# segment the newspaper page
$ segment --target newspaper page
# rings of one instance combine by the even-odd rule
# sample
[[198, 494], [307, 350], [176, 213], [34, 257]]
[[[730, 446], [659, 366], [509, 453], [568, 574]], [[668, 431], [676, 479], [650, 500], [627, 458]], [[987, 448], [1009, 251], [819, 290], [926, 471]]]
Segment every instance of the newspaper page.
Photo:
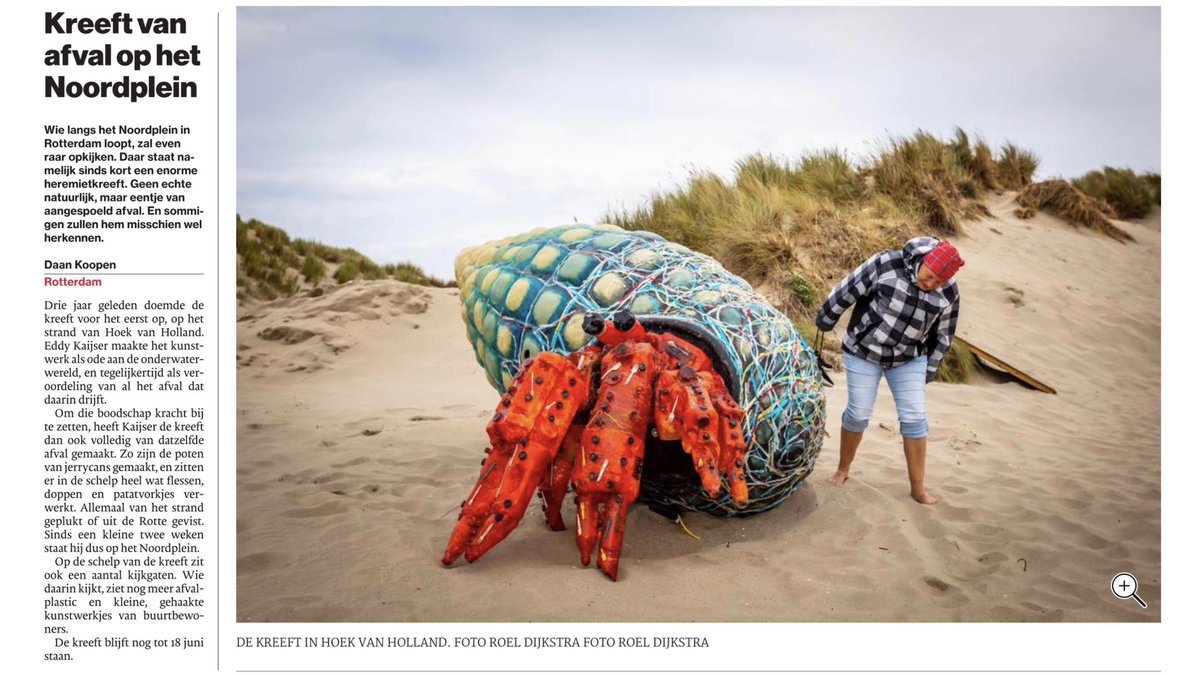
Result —
[[[1162, 368], [1167, 262], [1186, 248], [1162, 218], [1163, 134], [1185, 109], [1163, 106], [1181, 82], [1183, 5], [1122, 7], [591, 7], [241, 6], [225, 2], [37, 3], [11, 8], [5, 52], [5, 191], [16, 233], [17, 311], [8, 329], [13, 453], [6, 636], [17, 672], [1189, 672], [1186, 559], [1195, 548], [1185, 527], [1181, 457], [1162, 452], [1184, 415], [1181, 372]], [[1184, 191], [1177, 162], [1167, 192]]]

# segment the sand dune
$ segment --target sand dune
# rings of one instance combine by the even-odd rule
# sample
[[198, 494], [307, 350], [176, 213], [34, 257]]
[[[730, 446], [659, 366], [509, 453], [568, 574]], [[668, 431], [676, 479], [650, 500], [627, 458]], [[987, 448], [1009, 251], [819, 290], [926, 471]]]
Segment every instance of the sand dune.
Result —
[[[925, 508], [909, 499], [894, 406], [882, 393], [850, 481], [841, 489], [823, 484], [836, 465], [838, 421], [845, 404], [844, 375], [828, 390], [830, 433], [813, 479], [777, 510], [751, 518], [726, 520], [695, 514], [684, 517], [699, 542], [671, 523], [638, 507], [630, 515], [619, 584], [580, 566], [571, 534], [548, 531], [535, 507], [511, 538], [475, 564], [445, 569], [438, 563], [461, 501], [474, 483], [497, 393], [489, 388], [464, 336], [456, 290], [417, 287], [393, 281], [361, 282], [245, 308], [238, 324], [238, 620], [250, 621], [927, 621], [1158, 621], [1160, 594], [1160, 237], [1157, 223], [1121, 223], [1137, 240], [1125, 245], [1043, 215], [1020, 221], [1010, 196], [989, 204], [996, 217], [967, 224], [967, 235], [955, 239], [968, 265], [961, 271], [962, 335], [1057, 388], [1054, 397], [990, 376], [970, 385], [930, 385], [929, 485], [943, 503]], [[1136, 574], [1149, 610], [1111, 596], [1108, 581], [1121, 570]]]

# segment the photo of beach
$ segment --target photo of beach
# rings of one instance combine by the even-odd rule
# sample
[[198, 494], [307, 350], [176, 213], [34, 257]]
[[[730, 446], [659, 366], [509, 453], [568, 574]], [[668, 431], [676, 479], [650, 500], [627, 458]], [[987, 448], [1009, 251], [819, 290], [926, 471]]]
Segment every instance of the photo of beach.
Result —
[[[1156, 622], [1161, 617], [1161, 362], [1160, 13], [1158, 8], [263, 8], [238, 10], [237, 621], [249, 622]], [[617, 581], [581, 564], [573, 533], [548, 529], [536, 496], [518, 527], [484, 557], [443, 567], [442, 555], [492, 444], [487, 431], [525, 354], [501, 330], [516, 312], [562, 340], [538, 343], [528, 356], [588, 339], [568, 331], [571, 310], [534, 310], [538, 297], [511, 299], [487, 274], [528, 243], [531, 270], [548, 236], [568, 256], [593, 226], [613, 234], [644, 231], [742, 281], [810, 348], [817, 344], [816, 314], [832, 289], [866, 259], [926, 235], [953, 243], [965, 264], [954, 276], [961, 297], [954, 342], [926, 393], [928, 424], [927, 486], [939, 503], [923, 505], [911, 496], [900, 422], [889, 388], [882, 385], [848, 481], [832, 486], [848, 394], [842, 349], [850, 314], [821, 341], [833, 384], [823, 386], [823, 427], [795, 493], [750, 518], [683, 511], [676, 520], [639, 503], [629, 508]], [[652, 322], [663, 308], [638, 303], [640, 283], [668, 283], [642, 272], [579, 281], [609, 319], [623, 309]], [[555, 259], [534, 288], [565, 289], [571, 268]], [[1120, 573], [1135, 577], [1141, 605], [1111, 585]], [[568, 493], [560, 515], [573, 525], [577, 507]], [[730, 387], [747, 410], [752, 396]]]

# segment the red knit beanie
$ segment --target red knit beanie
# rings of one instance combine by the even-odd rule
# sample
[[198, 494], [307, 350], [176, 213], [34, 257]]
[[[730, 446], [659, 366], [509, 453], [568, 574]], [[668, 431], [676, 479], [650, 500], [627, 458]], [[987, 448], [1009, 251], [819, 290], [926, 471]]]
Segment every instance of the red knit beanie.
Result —
[[923, 261], [930, 271], [943, 282], [948, 282], [961, 267], [965, 264], [956, 248], [947, 241], [941, 241], [936, 247], [925, 256]]

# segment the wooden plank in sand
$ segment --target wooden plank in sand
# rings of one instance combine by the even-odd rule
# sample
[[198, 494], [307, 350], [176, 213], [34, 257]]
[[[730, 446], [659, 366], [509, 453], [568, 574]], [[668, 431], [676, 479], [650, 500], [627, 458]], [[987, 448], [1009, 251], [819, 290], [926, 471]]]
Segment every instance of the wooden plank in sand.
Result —
[[997, 368], [1006, 372], [1029, 386], [1045, 393], [1057, 394], [1056, 390], [1042, 382], [993, 355], [967, 341], [957, 334], [953, 339], [960, 342], [972, 352], [978, 358]]

